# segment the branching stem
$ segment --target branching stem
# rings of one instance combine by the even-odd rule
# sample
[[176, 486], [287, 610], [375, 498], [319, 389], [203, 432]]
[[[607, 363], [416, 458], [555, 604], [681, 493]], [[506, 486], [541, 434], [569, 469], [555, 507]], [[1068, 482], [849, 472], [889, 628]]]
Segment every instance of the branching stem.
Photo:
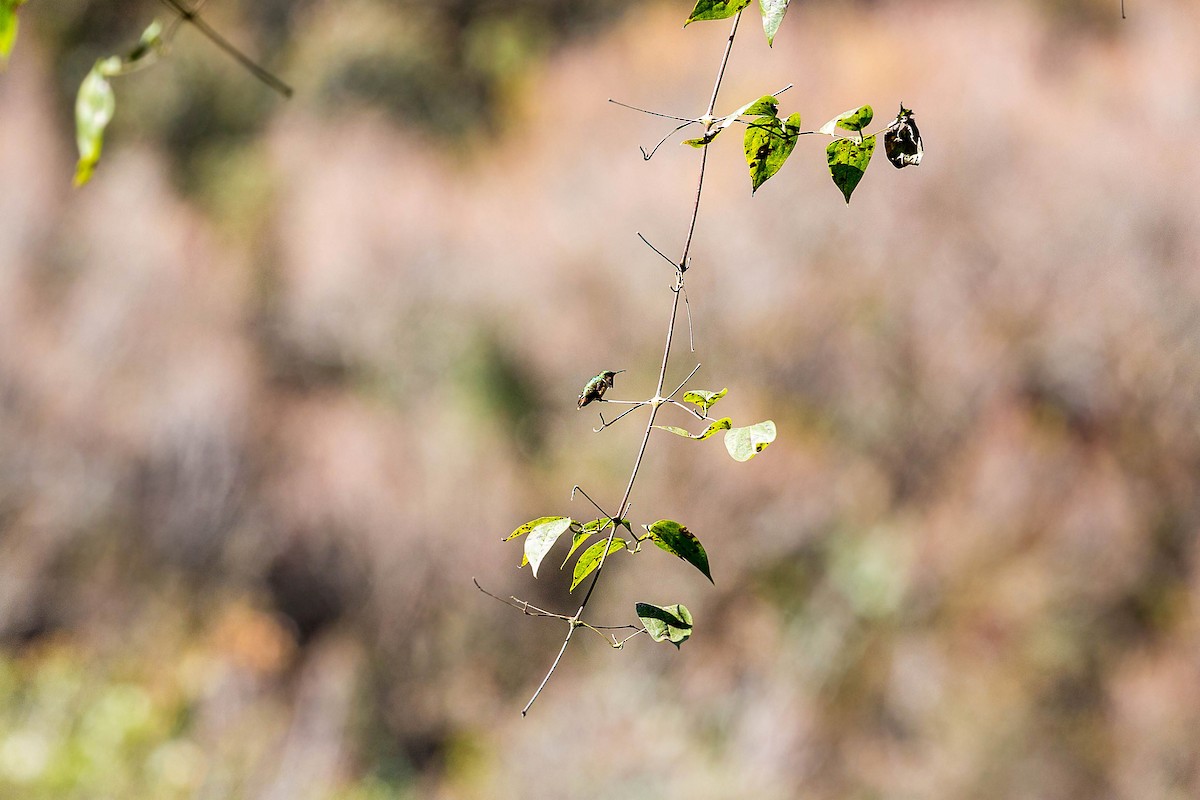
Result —
[[[682, 254], [676, 266], [676, 278], [672, 290], [672, 303], [654, 399], [650, 404], [650, 412], [625, 491], [619, 506], [623, 517], [627, 507], [643, 461], [659, 409], [669, 401], [661, 395], [665, 381], [684, 283], [684, 275], [688, 267], [691, 248], [698, 218], [703, 189], [708, 148], [704, 147], [701, 154], [701, 161], [694, 203]], [[599, 581], [618, 526], [614, 524], [609, 534], [599, 562], [576, 613], [567, 619], [569, 626], [559, 651], [546, 674], [521, 713], [524, 717], [536, 701], [555, 672], [577, 628], [583, 625], [581, 618]], [[710, 116], [716, 103], [730, 57], [741, 15], [740, 11], [734, 18], [707, 107], [706, 116]], [[700, 368], [697, 364], [688, 379]], [[685, 385], [680, 384], [671, 397]]]

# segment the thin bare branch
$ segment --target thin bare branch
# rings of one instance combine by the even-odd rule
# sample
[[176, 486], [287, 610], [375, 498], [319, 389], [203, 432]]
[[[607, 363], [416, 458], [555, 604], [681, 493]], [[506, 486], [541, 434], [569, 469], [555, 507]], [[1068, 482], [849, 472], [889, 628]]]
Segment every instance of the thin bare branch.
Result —
[[666, 399], [671, 400], [686, 384], [696, 373], [702, 365], [698, 363], [688, 376], [684, 380]]
[[677, 133], [690, 125], [695, 123], [695, 121], [688, 121], [678, 126], [664, 136], [648, 153], [644, 147], [638, 146], [641, 152], [645, 161], [651, 160], [656, 153], [658, 149]]
[[582, 494], [596, 509], [602, 516], [612, 522], [614, 518], [610, 515], [594, 501], [582, 487], [577, 484], [573, 488], [571, 494], [571, 499], [573, 500], [576, 492]]
[[690, 305], [687, 294], [686, 288], [680, 286], [683, 293], [686, 314], [688, 322], [689, 351], [695, 353], [693, 334], [692, 317], [690, 310]]
[[636, 234], [641, 240], [645, 244], [653, 251], [658, 254], [661, 258], [669, 264], [675, 269], [677, 270], [681, 267], [673, 261], [659, 249], [654, 245], [641, 233], [637, 232]]
[[679, 401], [673, 399], [668, 401], [670, 404], [678, 407], [686, 412], [691, 414], [701, 421], [711, 419], [707, 416], [702, 414], [694, 408]]
[[159, 0], [165, 5], [170, 8], [184, 21], [188, 22], [219, 48], [236, 61], [256, 78], [285, 98], [290, 98], [294, 92], [290, 86], [256, 62], [231, 43], [198, 14], [198, 9], [190, 9], [179, 0]]
[[593, 428], [593, 433], [598, 433], [613, 425], [625, 416], [637, 410], [638, 407], [649, 404], [645, 402], [642, 402], [637, 405], [623, 412], [610, 421], [606, 421], [603, 417], [602, 413], [600, 413], [600, 418], [603, 425], [599, 428]]
[[694, 123], [700, 121], [696, 119], [677, 116], [654, 111], [635, 106], [610, 98], [608, 102], [625, 108], [649, 115], [678, 121], [688, 123]]

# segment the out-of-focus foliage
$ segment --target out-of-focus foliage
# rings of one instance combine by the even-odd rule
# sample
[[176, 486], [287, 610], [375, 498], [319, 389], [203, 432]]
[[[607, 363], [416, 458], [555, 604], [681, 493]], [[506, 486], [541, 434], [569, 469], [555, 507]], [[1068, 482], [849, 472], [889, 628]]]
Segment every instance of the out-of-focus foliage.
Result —
[[[817, 136], [800, 138], [811, 162], [750, 199], [736, 141], [719, 137], [689, 290], [706, 385], [742, 387], [720, 401], [732, 419], [774, 419], [786, 434], [750, 464], [665, 434], [633, 499], [635, 515], [649, 496], [701, 534], [719, 585], [663, 556], [621, 560], [595, 602], [600, 623], [635, 624], [627, 599], [686, 604], [700, 625], [681, 653], [638, 635], [618, 653], [589, 633], [526, 720], [517, 714], [562, 635], [562, 621], [530, 620], [476, 592], [469, 579], [549, 608], [572, 608], [569, 568], [528, 582], [504, 536], [540, 507], [591, 520], [597, 512], [561, 487], [586, 470], [604, 490], [625, 485], [625, 429], [595, 435], [575, 405], [580, 380], [600, 364], [653, 361], [667, 276], [632, 231], [661, 242], [679, 229], [683, 146], [643, 162], [636, 148], [667, 132], [654, 121], [613, 111], [608, 96], [688, 115], [713, 78], [698, 72], [726, 25], [679, 26], [680, 4], [638, 5], [639, 18], [535, 53], [495, 85], [501, 113], [470, 118], [488, 144], [432, 145], [423, 116], [330, 90], [312, 54], [387, 39], [392, 29], [336, 32], [343, 3], [208, 3], [205, 13], [297, 84], [296, 99], [268, 112], [263, 91], [182, 30], [168, 66], [126, 79], [101, 169], [85, 192], [70, 191], [74, 89], [98, 57], [121, 50], [155, 4], [27, 3], [0, 97], [0, 731], [0, 797], [90, 799], [88, 780], [117, 797], [377, 798], [414, 797], [880, 798], [1191, 798], [1200, 793], [1196, 762], [1200, 499], [1200, 156], [1178, 140], [1199, 121], [1191, 64], [1200, 52], [1200, 7], [1186, 0], [1137, 5], [1123, 26], [1112, 3], [807, 5], [790, 9], [777, 43], [735, 49], [729, 107], [795, 80], [786, 103], [833, 112], [850, 98], [911, 104], [932, 152], [919, 171], [877, 168], [849, 208], [831, 201]], [[546, 759], [568, 742], [581, 753], [610, 752], [614, 742], [655, 742], [654, 760]], [[649, 376], [630, 370], [631, 396], [654, 390]], [[393, 26], [401, 5], [362, 4]], [[513, 412], [522, 395], [543, 410], [532, 418]], [[468, 63], [448, 44], [435, 63]], [[1046, 126], [1069, 118], [1070, 137]]]
[[4, 69], [16, 40], [19, 24], [17, 13], [26, 0], [0, 0], [0, 70]]

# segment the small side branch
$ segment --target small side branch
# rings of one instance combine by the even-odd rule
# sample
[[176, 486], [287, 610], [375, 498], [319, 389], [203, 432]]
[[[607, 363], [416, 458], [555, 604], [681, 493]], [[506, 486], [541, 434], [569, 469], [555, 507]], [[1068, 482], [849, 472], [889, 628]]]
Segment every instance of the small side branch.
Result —
[[599, 415], [602, 425], [598, 428], [593, 428], [593, 433], [599, 433], [615, 424], [621, 419], [639, 408], [649, 404], [645, 401], [640, 401], [610, 421], [606, 421], [601, 411]]
[[668, 400], [672, 400], [678, 393], [696, 373], [702, 365], [698, 363], [696, 366], [676, 389], [665, 399]]
[[260, 65], [236, 47], [217, 31], [193, 9], [188, 8], [179, 0], [159, 0], [176, 13], [179, 19], [192, 25], [214, 44], [260, 81], [285, 98], [290, 98], [294, 91], [289, 85]]

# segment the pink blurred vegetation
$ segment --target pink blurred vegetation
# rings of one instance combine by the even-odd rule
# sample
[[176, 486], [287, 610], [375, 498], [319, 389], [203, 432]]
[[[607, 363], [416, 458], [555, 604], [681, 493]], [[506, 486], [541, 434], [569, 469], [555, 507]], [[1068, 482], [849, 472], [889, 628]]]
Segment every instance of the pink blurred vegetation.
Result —
[[470, 582], [567, 611], [569, 576], [548, 570], [536, 583], [502, 536], [536, 515], [591, 513], [567, 494], [577, 481], [602, 503], [620, 496], [639, 424], [593, 434], [594, 414], [575, 411], [578, 388], [599, 369], [630, 369], [610, 396], [640, 399], [652, 391], [669, 296], [670, 270], [634, 238], [637, 230], [670, 252], [683, 237], [697, 154], [673, 144], [645, 163], [636, 150], [666, 132], [662, 122], [605, 103], [611, 97], [673, 113], [700, 113], [727, 26], [679, 26], [690, 7], [677, 2], [627, 4], [574, 26], [562, 3], [458, 4], [457, 27], [417, 3], [209, 4], [204, 13], [297, 87], [284, 104], [185, 29], [164, 65], [116, 83], [118, 115], [93, 183], [72, 191], [71, 94], [93, 58], [133, 42], [158, 5], [30, 2], [0, 97], [0, 796], [18, 798], [1042, 798], [1194, 798], [1200, 795], [1200, 155], [1200, 6], [1192, 0], [1131, 0], [1125, 23], [1115, 1], [794, 3], [773, 51], [749, 34], [736, 45], [719, 111], [794, 81], [782, 104], [813, 128], [847, 107], [870, 102], [883, 120], [902, 102], [915, 110], [927, 147], [923, 166], [897, 173], [878, 156], [847, 208], [826, 174], [821, 146], [804, 137], [786, 167], [752, 199], [738, 141], [716, 141], [689, 284], [701, 388], [731, 387], [722, 413], [777, 421], [780, 440], [751, 464], [734, 464], [717, 444], [655, 439], [632, 505], [636, 522], [679, 518], [706, 544], [717, 584], [657, 553], [613, 561], [591, 607], [600, 625], [632, 622], [634, 601], [688, 604], [698, 629], [681, 651], [638, 638], [619, 653], [582, 638], [527, 720], [516, 713], [551, 660], [563, 629], [489, 601]]

